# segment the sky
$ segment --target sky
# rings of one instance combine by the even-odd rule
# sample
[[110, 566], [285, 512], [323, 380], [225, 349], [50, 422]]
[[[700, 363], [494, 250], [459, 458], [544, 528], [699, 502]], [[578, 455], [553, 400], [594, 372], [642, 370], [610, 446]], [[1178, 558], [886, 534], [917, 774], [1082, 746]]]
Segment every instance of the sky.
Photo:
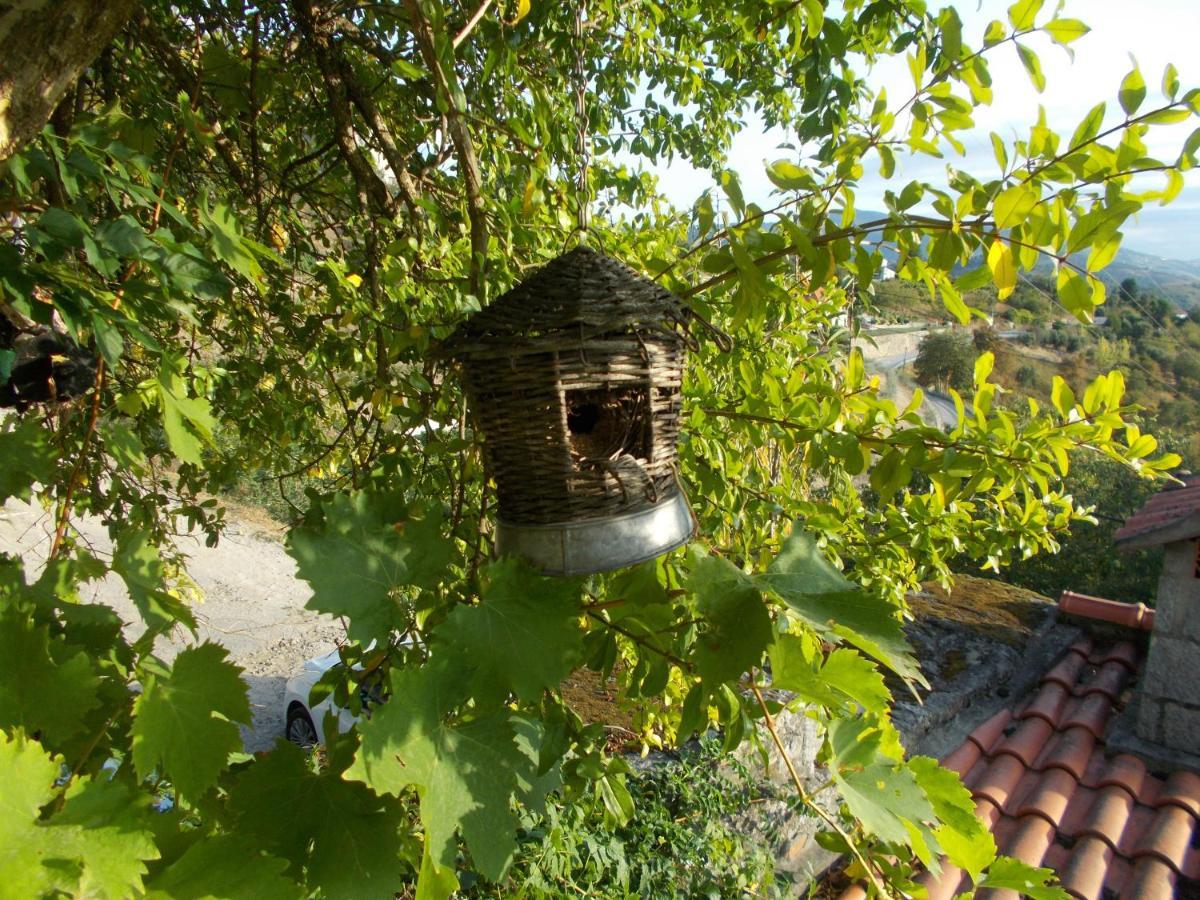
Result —
[[[1108, 101], [1108, 125], [1121, 121], [1117, 90], [1136, 57], [1148, 88], [1142, 111], [1163, 100], [1160, 86], [1165, 65], [1172, 62], [1180, 73], [1181, 93], [1200, 84], [1200, 0], [1065, 0], [1060, 16], [1083, 20], [1093, 31], [1073, 43], [1075, 60], [1042, 34], [1027, 41], [1039, 55], [1047, 83], [1044, 93], [1036, 93], [1010, 42], [989, 53], [994, 93], [993, 104], [975, 111], [976, 130], [957, 136], [967, 145], [966, 157], [956, 157], [948, 147], [945, 160], [922, 157], [899, 158], [892, 185], [915, 179], [944, 184], [947, 162], [983, 178], [997, 174], [988, 133], [994, 130], [1007, 140], [1026, 135], [1037, 117], [1038, 103], [1046, 107], [1048, 125], [1068, 139], [1080, 120], [1098, 101]], [[1166, 258], [1200, 261], [1200, 168], [1186, 173], [1184, 191], [1167, 207], [1149, 206], [1124, 228], [1123, 247]], [[729, 166], [740, 174], [746, 200], [763, 204], [774, 190], [764, 173], [764, 161], [795, 157], [795, 151], [779, 148], [787, 139], [782, 130], [765, 131], [760, 120], [750, 119], [732, 144]], [[652, 169], [659, 177], [661, 190], [677, 205], [689, 206], [712, 184], [709, 176], [678, 160]], [[1009, 0], [967, 0], [954, 3], [964, 24], [964, 40], [978, 46], [989, 20], [1005, 20]], [[874, 85], [887, 87], [893, 109], [909, 97], [914, 86], [905, 61], [901, 56], [876, 67], [869, 77]], [[1166, 162], [1174, 161], [1190, 131], [1200, 126], [1200, 116], [1179, 124], [1153, 128], [1148, 136], [1149, 152]], [[874, 156], [870, 157], [855, 200], [859, 209], [881, 209], [884, 185]], [[1162, 186], [1162, 175], [1140, 189]], [[1040, 15], [1039, 22], [1053, 8], [1051, 0]]]

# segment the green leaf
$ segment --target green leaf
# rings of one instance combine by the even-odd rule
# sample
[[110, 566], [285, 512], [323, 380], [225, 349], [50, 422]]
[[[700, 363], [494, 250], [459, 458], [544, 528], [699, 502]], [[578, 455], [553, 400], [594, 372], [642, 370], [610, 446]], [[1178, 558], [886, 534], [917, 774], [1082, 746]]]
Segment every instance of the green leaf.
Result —
[[0, 460], [4, 461], [0, 468], [0, 505], [10, 497], [29, 500], [32, 485], [37, 482], [46, 483], [52, 478], [55, 468], [56, 453], [49, 440], [49, 432], [32, 417], [25, 419], [11, 417], [0, 424]]
[[57, 241], [71, 247], [82, 247], [84, 238], [87, 234], [87, 229], [80, 219], [73, 214], [59, 207], [52, 206], [40, 215], [35, 224], [37, 228]]
[[1165, 66], [1162, 81], [1162, 90], [1165, 97], [1170, 101], [1174, 101], [1180, 86], [1180, 81], [1177, 69], [1173, 64], [1169, 63]]
[[375, 639], [384, 639], [395, 629], [406, 630], [412, 622], [412, 604], [398, 595], [405, 586], [432, 588], [445, 573], [454, 552], [442, 522], [440, 506], [410, 511], [394, 497], [360, 492], [337, 495], [322, 507], [323, 519], [319, 524], [308, 524], [292, 530], [288, 539], [288, 553], [296, 560], [298, 577], [308, 582], [314, 591], [305, 608], [349, 619], [349, 638], [365, 645]]
[[1038, 200], [1037, 192], [1031, 185], [1017, 185], [1002, 192], [997, 196], [994, 205], [994, 214], [996, 225], [1000, 228], [1007, 229], [1024, 223], [1027, 217], [1037, 204]]
[[[148, 882], [146, 900], [209, 900], [217, 897], [232, 900], [298, 900], [306, 895], [299, 885], [285, 877], [286, 861], [263, 853], [259, 848], [249, 844], [241, 834], [209, 835], [193, 844], [182, 856]], [[353, 852], [342, 859], [347, 871], [352, 870], [361, 857]], [[269, 810], [277, 819], [289, 819], [293, 813], [281, 814], [281, 808]], [[320, 825], [316, 820], [306, 824]]]
[[1046, 84], [1046, 79], [1041, 66], [1039, 57], [1032, 49], [1025, 45], [1018, 43], [1016, 45], [1019, 57], [1038, 93], [1044, 91]]
[[180, 360], [165, 360], [156, 380], [160, 405], [163, 413], [163, 423], [172, 452], [183, 462], [200, 465], [204, 462], [201, 453], [204, 444], [212, 445], [215, 440], [213, 434], [216, 424], [211, 414], [211, 408], [208, 400], [200, 397], [189, 397], [183, 379], [175, 369]]
[[458, 605], [434, 632], [434, 637], [478, 668], [484, 678], [525, 701], [536, 701], [545, 689], [555, 688], [581, 662], [583, 647], [580, 623], [580, 585], [574, 580], [543, 577], [516, 557], [505, 557], [481, 572], [481, 602], [475, 606]]
[[1013, 891], [1032, 900], [1070, 900], [1071, 895], [1061, 888], [1049, 886], [1056, 876], [1052, 869], [1041, 867], [1033, 867], [1020, 860], [1009, 857], [999, 857], [988, 869], [979, 887]]
[[1034, 25], [1036, 17], [1043, 4], [1043, 0], [1018, 0], [1008, 8], [1009, 21], [1015, 31], [1021, 31], [1031, 29]]
[[995, 358], [991, 351], [987, 351], [979, 355], [974, 364], [973, 377], [973, 383], [977, 390], [988, 381], [987, 380], [993, 369]]
[[158, 633], [165, 631], [177, 623], [183, 624], [195, 633], [196, 627], [195, 619], [187, 606], [167, 590], [164, 582], [165, 568], [151, 534], [147, 531], [131, 529], [118, 533], [112, 564], [112, 568], [124, 581], [130, 597], [150, 631]]
[[833, 777], [839, 793], [850, 811], [866, 832], [885, 841], [903, 844], [909, 844], [909, 831], [905, 823], [927, 822], [934, 819], [934, 812], [912, 773], [904, 766], [878, 761], [856, 770], [834, 770]]
[[236, 723], [250, 724], [250, 712], [246, 685], [241, 678], [241, 669], [227, 661], [227, 651], [219, 645], [207, 643], [181, 651], [169, 671], [150, 675], [143, 681], [143, 690], [135, 702], [132, 735], [133, 762], [140, 777], [148, 778], [156, 771], [169, 778], [181, 796], [190, 801], [198, 800], [216, 781], [232, 753], [241, 750], [242, 742]]
[[1090, 32], [1090, 28], [1080, 20], [1067, 18], [1055, 18], [1043, 25], [1042, 30], [1050, 36], [1052, 40], [1061, 45], [1066, 46]]
[[939, 824], [933, 833], [937, 841], [952, 863], [964, 869], [976, 883], [981, 871], [995, 860], [996, 850], [995, 839], [974, 813], [975, 801], [956, 773], [941, 767], [934, 759], [918, 756], [910, 759], [907, 764], [931, 804]]
[[1074, 409], [1076, 402], [1074, 393], [1067, 383], [1061, 376], [1055, 375], [1052, 380], [1051, 399], [1054, 407], [1062, 417], [1068, 417]]
[[694, 651], [694, 659], [698, 673], [707, 685], [736, 681], [752, 667], [759, 665], [772, 637], [771, 619], [762, 595], [751, 579], [733, 564], [720, 557], [705, 554], [699, 547], [692, 545], [692, 564], [686, 587], [696, 595], [696, 606], [707, 627], [698, 637]]
[[365, 785], [341, 778], [346, 763], [327, 766], [314, 773], [304, 750], [282, 741], [270, 754], [245, 770], [229, 790], [229, 803], [240, 839], [287, 862], [291, 876], [299, 880], [306, 875], [309, 888], [319, 888], [323, 897], [389, 900], [401, 887], [405, 868], [400, 857], [403, 840], [397, 825], [404, 815], [404, 805], [393, 798], [378, 796]]
[[811, 172], [798, 166], [790, 161], [781, 159], [766, 164], [766, 173], [770, 181], [782, 190], [799, 190], [813, 187], [814, 181]]
[[410, 787], [417, 791], [429, 862], [428, 871], [421, 872], [422, 885], [432, 876], [442, 883], [449, 881], [443, 873], [449, 871], [452, 878], [456, 852], [455, 831], [461, 832], [479, 870], [493, 880], [500, 878], [514, 853], [517, 821], [510, 804], [518, 785], [517, 772], [531, 768], [531, 763], [515, 744], [513, 727], [504, 711], [452, 724], [446, 720], [461, 698], [444, 666], [431, 661], [420, 669], [394, 670], [391, 674], [391, 699], [360, 727], [363, 743], [345, 777], [362, 781], [377, 791], [397, 796]]
[[262, 279], [263, 271], [257, 259], [252, 245], [242, 234], [238, 222], [228, 205], [219, 203], [209, 209], [207, 199], [200, 203], [198, 210], [200, 220], [206, 230], [211, 241], [211, 248], [215, 255], [237, 272], [256, 284]]
[[87, 654], [70, 648], [59, 638], [51, 639], [48, 627], [36, 625], [31, 614], [7, 604], [0, 606], [0, 729], [24, 728], [29, 733], [41, 732], [45, 741], [57, 748], [82, 730], [86, 723], [85, 714], [96, 706], [98, 682]]
[[921, 679], [893, 607], [883, 601], [870, 596], [850, 582], [822, 556], [814, 541], [797, 526], [765, 573], [758, 577], [759, 583], [777, 594], [793, 612], [819, 633], [841, 637], [906, 678]]
[[1099, 134], [1106, 110], [1107, 104], [1102, 102], [1092, 108], [1077, 127], [1071, 139], [1069, 146], [1072, 150], [1077, 149], [1090, 142]]
[[63, 789], [55, 787], [63, 771], [60, 758], [52, 758], [19, 731], [12, 735], [0, 733], [0, 771], [5, 775], [0, 787], [0, 899], [13, 900], [56, 894], [116, 899], [140, 894], [146, 862], [158, 856], [146, 819], [145, 805], [126, 785], [110, 781], [107, 776], [74, 781], [66, 790], [59, 811], [45, 819], [39, 812]]
[[1146, 95], [1146, 86], [1139, 68], [1136, 66], [1126, 75], [1121, 84], [1118, 97], [1121, 107], [1128, 116], [1132, 116], [1140, 106]]

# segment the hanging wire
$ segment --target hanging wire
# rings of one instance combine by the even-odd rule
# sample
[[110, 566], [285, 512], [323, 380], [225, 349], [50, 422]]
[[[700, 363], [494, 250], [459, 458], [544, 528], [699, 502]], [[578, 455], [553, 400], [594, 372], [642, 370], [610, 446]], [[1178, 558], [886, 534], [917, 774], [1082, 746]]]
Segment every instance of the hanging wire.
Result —
[[590, 195], [589, 176], [590, 156], [589, 127], [586, 103], [587, 83], [584, 58], [583, 27], [586, 13], [584, 0], [579, 0], [575, 8], [573, 35], [575, 47], [575, 84], [577, 128], [576, 152], [578, 169], [577, 194], [577, 230], [581, 237], [581, 242], [586, 243], [590, 233]]

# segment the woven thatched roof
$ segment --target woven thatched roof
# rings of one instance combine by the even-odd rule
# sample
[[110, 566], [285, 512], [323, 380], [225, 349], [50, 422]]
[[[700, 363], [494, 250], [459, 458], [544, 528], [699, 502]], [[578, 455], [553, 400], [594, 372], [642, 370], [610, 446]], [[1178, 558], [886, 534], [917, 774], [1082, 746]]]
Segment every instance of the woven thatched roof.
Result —
[[443, 344], [443, 354], [455, 356], [469, 354], [476, 349], [493, 348], [498, 344], [522, 345], [541, 339], [583, 339], [611, 333], [673, 333], [685, 327], [692, 314], [677, 296], [619, 261], [581, 245], [548, 263], [463, 323]]

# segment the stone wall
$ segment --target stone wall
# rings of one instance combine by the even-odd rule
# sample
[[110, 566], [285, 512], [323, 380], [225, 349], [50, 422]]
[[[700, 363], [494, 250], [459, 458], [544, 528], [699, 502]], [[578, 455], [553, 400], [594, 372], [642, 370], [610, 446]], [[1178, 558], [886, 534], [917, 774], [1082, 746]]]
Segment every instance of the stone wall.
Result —
[[1140, 738], [1176, 750], [1195, 753], [1200, 746], [1200, 580], [1196, 577], [1197, 541], [1190, 540], [1171, 543], [1166, 546], [1156, 605], [1156, 616], [1149, 656], [1141, 686], [1138, 706], [1137, 733]]

